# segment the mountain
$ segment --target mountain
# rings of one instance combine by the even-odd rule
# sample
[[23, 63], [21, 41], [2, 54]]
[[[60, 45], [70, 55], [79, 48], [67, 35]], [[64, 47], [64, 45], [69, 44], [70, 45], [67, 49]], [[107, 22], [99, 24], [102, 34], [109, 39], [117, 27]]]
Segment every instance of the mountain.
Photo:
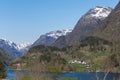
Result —
[[17, 50], [21, 52], [22, 53], [24, 53], [29, 50], [30, 46], [31, 48], [32, 43], [27, 43], [29, 42], [25, 43], [22, 43], [17, 45]]
[[10, 53], [8, 54], [10, 55], [14, 58], [18, 58], [16, 57], [21, 56], [20, 52], [17, 50], [17, 46], [14, 42], [6, 40], [7, 39], [0, 39], [0, 48], [3, 49], [6, 53]]
[[58, 48], [65, 48], [63, 47], [67, 46], [66, 41], [66, 36], [61, 36], [50, 46], [54, 46]]
[[11, 41], [4, 39], [0, 39], [0, 48], [2, 49], [7, 53], [13, 58], [15, 59], [21, 57], [28, 49], [30, 45], [30, 44], [25, 45], [21, 44], [23, 45], [18, 45], [15, 43]]
[[64, 36], [69, 34], [72, 30], [70, 29], [65, 29], [67, 30], [62, 30], [52, 31], [43, 35], [42, 34], [38, 40], [34, 42], [32, 46], [42, 45], [49, 46], [53, 44], [60, 36]]
[[100, 26], [100, 28], [94, 33], [98, 35], [96, 36], [98, 36], [107, 40], [109, 40], [117, 44], [120, 43], [120, 1], [118, 4], [108, 17], [106, 18]]
[[[64, 38], [63, 41], [56, 40], [56, 42], [52, 45], [57, 47], [59, 48], [64, 47], [66, 47], [61, 44], [62, 43], [64, 42], [67, 46], [68, 46], [80, 44], [78, 43], [87, 36], [92, 34], [96, 29], [97, 27], [98, 29], [98, 27], [107, 16], [111, 13], [112, 9], [113, 8], [107, 7], [102, 7], [98, 6], [96, 7], [91, 9], [84, 15], [80, 18], [75, 27], [71, 33], [69, 35], [65, 36], [65, 40]], [[58, 38], [61, 40], [63, 39]]]

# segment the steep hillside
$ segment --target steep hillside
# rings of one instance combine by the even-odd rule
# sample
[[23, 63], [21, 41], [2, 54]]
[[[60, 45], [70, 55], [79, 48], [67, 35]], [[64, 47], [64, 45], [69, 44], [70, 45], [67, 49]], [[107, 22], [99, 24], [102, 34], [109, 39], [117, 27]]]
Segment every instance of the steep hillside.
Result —
[[119, 2], [115, 8], [108, 17], [104, 20], [100, 26], [96, 31], [94, 34], [95, 35], [99, 37], [112, 42], [113, 44], [111, 52], [113, 54], [110, 54], [110, 55], [106, 61], [107, 61], [106, 64], [107, 65], [111, 65], [111, 63], [115, 70], [117, 71], [118, 70], [119, 72], [120, 68], [120, 60], [119, 62], [120, 58], [120, 0]]
[[67, 47], [66, 40], [66, 36], [61, 36], [50, 46], [54, 46], [61, 49], [65, 47], [66, 45]]
[[68, 36], [67, 37], [67, 44], [74, 45], [79, 43], [80, 41], [81, 40], [85, 38], [85, 36], [87, 36], [94, 32], [95, 29], [101, 24], [102, 20], [103, 20], [108, 16], [112, 9], [110, 8], [98, 7], [96, 7], [90, 10], [83, 16], [82, 17], [78, 22], [75, 27], [71, 34]]
[[118, 4], [108, 17], [103, 21], [102, 25], [100, 25], [100, 29], [94, 34], [99, 33], [96, 35], [107, 40], [109, 40], [116, 43], [117, 45], [120, 41], [120, 1]]
[[[96, 29], [101, 24], [102, 20], [103, 20], [109, 15], [112, 10], [111, 8], [107, 7], [102, 7], [98, 6], [94, 8], [89, 10], [85, 15], [83, 15], [77, 23], [75, 27], [71, 33], [65, 37], [65, 39], [64, 43], [68, 45], [68, 46], [73, 45], [79, 44], [79, 42], [87, 36], [88, 36], [93, 33]], [[61, 41], [57, 40], [57, 43], [54, 43], [53, 47], [54, 46], [61, 47], [62, 46]]]

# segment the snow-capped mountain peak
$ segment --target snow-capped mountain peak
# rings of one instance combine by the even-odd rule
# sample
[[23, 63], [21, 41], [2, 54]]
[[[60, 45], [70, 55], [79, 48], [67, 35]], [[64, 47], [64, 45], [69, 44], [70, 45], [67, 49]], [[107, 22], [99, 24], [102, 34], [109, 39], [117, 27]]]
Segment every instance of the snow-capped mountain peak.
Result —
[[17, 45], [17, 44], [13, 42], [3, 38], [1, 38], [0, 41], [0, 48], [2, 49], [12, 57], [15, 59], [20, 57], [30, 48], [31, 44], [30, 43], [26, 43]]
[[75, 27], [72, 32], [68, 35], [64, 37], [62, 37], [57, 40], [56, 41], [53, 45], [54, 46], [59, 48], [63, 48], [67, 46], [78, 45], [80, 41], [84, 39], [86, 36], [91, 35], [95, 32], [96, 28], [97, 30], [99, 26], [106, 17], [111, 13], [112, 9], [108, 7], [102, 7], [98, 6], [96, 7], [91, 9], [84, 15], [80, 18], [75, 26]]
[[0, 40], [0, 44], [4, 45], [2, 44], [8, 45], [12, 47], [18, 48], [16, 47], [17, 45], [15, 43], [4, 38], [1, 38]]
[[22, 43], [17, 45], [17, 49], [20, 50], [21, 50], [31, 45], [32, 45], [32, 43], [26, 42], [27, 43]]
[[52, 31], [51, 32], [44, 34], [47, 36], [52, 37], [56, 39], [61, 36], [63, 36], [68, 34], [73, 30], [69, 29], [64, 29], [66, 30], [62, 30]]
[[55, 42], [60, 36], [64, 36], [69, 34], [69, 33], [73, 31], [70, 29], [64, 29], [66, 30], [62, 30], [52, 31], [50, 32], [40, 36], [40, 38], [36, 41], [35, 42], [32, 46], [42, 45], [49, 46]]
[[88, 16], [86, 17], [90, 17], [101, 18], [105, 18], [111, 13], [112, 9], [113, 8], [107, 7], [102, 7], [98, 6], [94, 8], [89, 10], [89, 11], [86, 15]]

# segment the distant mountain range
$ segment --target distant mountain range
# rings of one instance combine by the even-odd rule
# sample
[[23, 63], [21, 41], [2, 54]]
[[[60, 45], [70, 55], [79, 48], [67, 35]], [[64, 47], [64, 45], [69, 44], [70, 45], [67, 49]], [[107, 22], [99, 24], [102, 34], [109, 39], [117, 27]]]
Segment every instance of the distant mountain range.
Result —
[[11, 58], [16, 59], [22, 57], [26, 51], [27, 52], [29, 49], [30, 47], [31, 49], [31, 44], [33, 46], [42, 45], [49, 46], [54, 43], [57, 38], [58, 40], [58, 37], [67, 35], [73, 30], [69, 29], [65, 29], [67, 30], [62, 30], [52, 31], [43, 35], [41, 35], [39, 39], [36, 41], [35, 41], [33, 45], [31, 43], [27, 43], [17, 44], [11, 41], [4, 39], [0, 39], [0, 48], [4, 50], [3, 51], [11, 57]]
[[102, 7], [98, 6], [96, 7], [91, 9], [84, 15], [83, 15], [77, 23], [75, 27], [72, 32], [68, 35], [57, 39], [56, 42], [51, 46], [59, 47], [57, 48], [62, 48], [68, 46], [74, 45], [78, 45], [80, 41], [84, 39], [86, 37], [92, 34], [99, 26], [106, 17], [111, 13], [112, 9], [113, 8], [107, 7]]
[[[29, 48], [40, 45], [49, 46], [54, 46], [60, 48], [67, 47], [65, 46], [77, 45], [82, 40], [86, 37], [93, 34], [97, 34], [98, 37], [98, 35], [98, 34], [103, 33], [100, 35], [99, 36], [103, 36], [104, 38], [106, 38], [111, 35], [116, 38], [115, 35], [117, 36], [118, 34], [119, 37], [119, 17], [117, 17], [117, 15], [120, 16], [119, 13], [119, 6], [115, 7], [117, 8], [112, 11], [112, 10], [112, 8], [108, 7], [103, 7], [97, 6], [97, 7], [90, 9], [86, 14], [81, 17], [75, 26], [76, 27], [72, 30], [70, 29], [62, 30], [52, 31], [48, 33], [41, 35], [33, 44], [27, 43], [23, 44], [19, 44], [19, 45], [11, 41], [9, 41], [5, 39], [0, 39], [0, 48], [2, 49], [11, 56], [15, 59], [20, 57], [24, 55], [25, 52], [29, 50]], [[116, 23], [114, 24], [114, 27], [117, 27], [115, 28], [114, 29], [112, 25], [113, 21], [118, 23]], [[111, 11], [113, 12], [111, 14]], [[97, 29], [101, 28], [100, 29], [100, 30]], [[108, 34], [105, 33], [108, 32]], [[117, 35], [115, 34], [117, 33]], [[106, 35], [104, 36], [102, 35]], [[109, 27], [111, 28], [108, 28]]]
[[26, 42], [28, 43], [22, 43], [17, 45], [17, 50], [22, 53], [24, 53], [29, 50], [30, 46], [31, 48], [32, 43]]
[[0, 48], [2, 49], [7, 53], [13, 58], [15, 59], [20, 57], [30, 48], [31, 44], [30, 43], [26, 43], [17, 45], [17, 44], [11, 41], [4, 39], [0, 39]]

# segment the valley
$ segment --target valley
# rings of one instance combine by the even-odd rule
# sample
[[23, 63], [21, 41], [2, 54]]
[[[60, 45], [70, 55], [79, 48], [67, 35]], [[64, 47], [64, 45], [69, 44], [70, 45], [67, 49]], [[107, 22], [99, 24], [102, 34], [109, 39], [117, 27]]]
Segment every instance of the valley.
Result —
[[[80, 18], [74, 28], [75, 29], [67, 29], [61, 30], [51, 31], [42, 35], [33, 43], [17, 44], [11, 41], [4, 39], [0, 39], [0, 78], [11, 77], [11, 76], [6, 74], [5, 72], [9, 74], [13, 74], [12, 77], [13, 77], [17, 80], [79, 80], [83, 79], [84, 80], [89, 79], [92, 77], [96, 80], [119, 80], [120, 78], [120, 34], [119, 36], [120, 30], [120, 1], [114, 9], [113, 9], [109, 7], [105, 7], [97, 6], [91, 9], [81, 17]], [[9, 68], [5, 70], [5, 66]]]

